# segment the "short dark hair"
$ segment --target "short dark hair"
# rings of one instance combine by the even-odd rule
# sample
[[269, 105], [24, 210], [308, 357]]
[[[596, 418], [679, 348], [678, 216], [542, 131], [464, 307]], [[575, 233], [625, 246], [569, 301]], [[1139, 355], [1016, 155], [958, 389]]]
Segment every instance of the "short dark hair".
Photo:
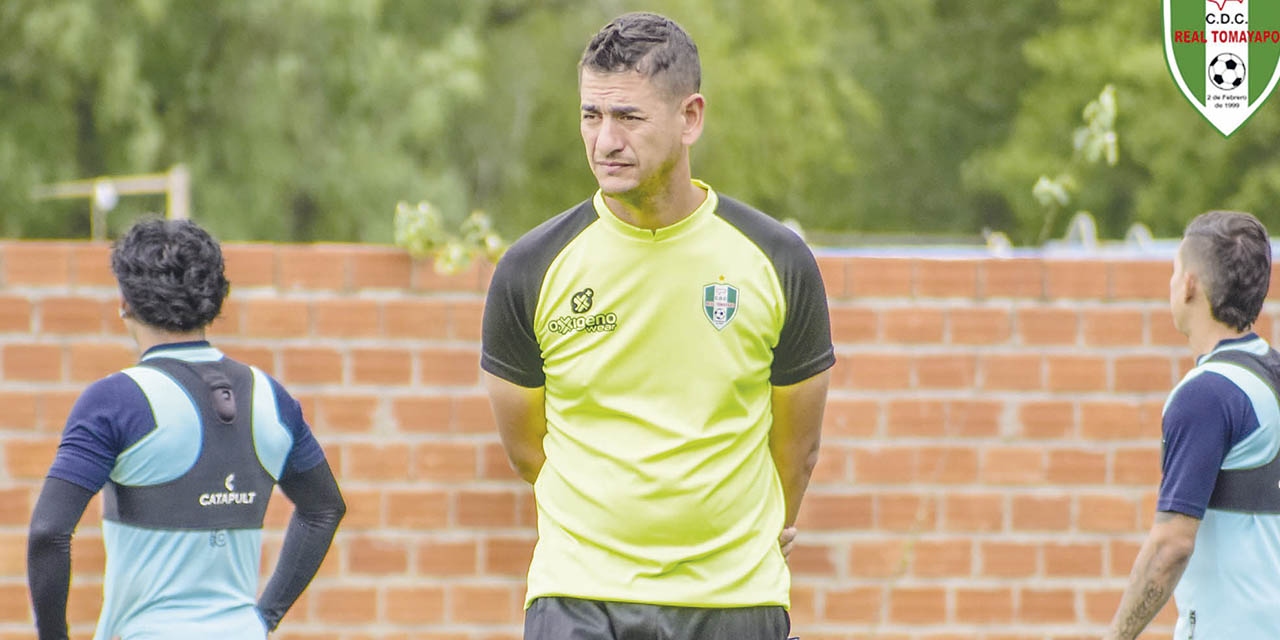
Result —
[[675, 22], [659, 14], [636, 12], [617, 17], [598, 31], [586, 47], [579, 64], [579, 72], [585, 69], [601, 73], [638, 72], [661, 86], [673, 96], [682, 97], [699, 91], [701, 78], [700, 62], [696, 46], [688, 34]]
[[136, 223], [114, 243], [111, 258], [111, 266], [131, 315], [144, 324], [170, 332], [189, 332], [206, 326], [217, 317], [229, 289], [229, 283], [225, 277], [223, 257], [218, 243], [203, 229], [191, 221], [183, 220], [145, 219]]
[[1202, 281], [1214, 320], [1242, 332], [1253, 324], [1260, 312], [1269, 288], [1271, 269], [1271, 246], [1266, 228], [1258, 219], [1247, 213], [1224, 211], [1212, 211], [1196, 216], [1186, 227], [1183, 259], [1189, 261]]

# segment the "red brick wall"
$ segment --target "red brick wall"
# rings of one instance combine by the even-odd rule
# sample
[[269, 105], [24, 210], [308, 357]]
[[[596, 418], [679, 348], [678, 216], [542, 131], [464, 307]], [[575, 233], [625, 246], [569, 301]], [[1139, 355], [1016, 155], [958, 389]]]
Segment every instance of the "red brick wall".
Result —
[[[1159, 414], [1164, 395], [1190, 361], [1166, 310], [1167, 262], [822, 258], [839, 358], [824, 429], [824, 449], [801, 517], [801, 544], [792, 557], [795, 631], [806, 640], [824, 638], [1032, 640], [1089, 637], [1108, 621], [1153, 511], [1158, 471]], [[444, 278], [396, 250], [356, 246], [229, 245], [226, 250], [233, 293], [211, 335], [228, 354], [271, 371], [297, 394], [341, 481], [351, 509], [322, 572], [273, 638], [503, 639], [519, 637], [523, 575], [534, 539], [532, 496], [507, 467], [478, 379], [479, 322], [488, 268]], [[25, 585], [25, 526], [68, 408], [84, 385], [133, 361], [132, 344], [121, 328], [104, 244], [19, 242], [0, 245], [0, 640], [32, 637]], [[75, 538], [71, 621], [82, 636], [90, 634], [101, 586], [102, 554], [96, 504]], [[272, 564], [288, 502], [276, 497], [265, 561]], [[1272, 339], [1276, 309], [1268, 307], [1260, 328]], [[1167, 634], [1171, 619], [1167, 610], [1157, 628]]]

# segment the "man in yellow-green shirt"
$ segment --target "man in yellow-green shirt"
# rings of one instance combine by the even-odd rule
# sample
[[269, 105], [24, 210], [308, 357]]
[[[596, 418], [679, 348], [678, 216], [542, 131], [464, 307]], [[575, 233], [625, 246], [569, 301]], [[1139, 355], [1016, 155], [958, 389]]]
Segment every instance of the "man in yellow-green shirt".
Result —
[[702, 131], [704, 111], [697, 48], [678, 24], [655, 14], [627, 14], [606, 25], [590, 42], [579, 66], [582, 137], [600, 189], [595, 196], [532, 230], [512, 247], [495, 270], [485, 309], [482, 364], [504, 446], [516, 470], [535, 487], [539, 536], [529, 574], [524, 637], [528, 640], [651, 638], [669, 640], [781, 640], [787, 638], [790, 577], [785, 561], [799, 506], [817, 455], [821, 420], [833, 354], [824, 288], [813, 256], [800, 237], [769, 217], [691, 178], [688, 150]]

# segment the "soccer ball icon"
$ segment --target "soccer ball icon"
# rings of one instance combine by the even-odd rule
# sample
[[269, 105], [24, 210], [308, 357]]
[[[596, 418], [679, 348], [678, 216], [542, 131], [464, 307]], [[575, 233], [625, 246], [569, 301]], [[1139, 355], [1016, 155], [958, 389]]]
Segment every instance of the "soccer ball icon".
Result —
[[1231, 91], [1241, 86], [1246, 76], [1246, 70], [1244, 62], [1236, 55], [1229, 53], [1221, 53], [1213, 58], [1208, 69], [1209, 78], [1216, 87], [1225, 91]]

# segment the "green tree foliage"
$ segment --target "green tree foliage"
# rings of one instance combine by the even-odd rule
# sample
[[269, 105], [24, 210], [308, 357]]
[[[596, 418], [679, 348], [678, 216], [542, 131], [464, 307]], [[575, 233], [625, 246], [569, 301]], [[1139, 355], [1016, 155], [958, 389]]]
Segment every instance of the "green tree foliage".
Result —
[[[1103, 234], [1114, 237], [1139, 219], [1168, 236], [1196, 211], [1229, 205], [1262, 214], [1280, 192], [1280, 157], [1268, 152], [1280, 130], [1280, 116], [1271, 102], [1229, 140], [1218, 135], [1178, 93], [1163, 63], [1159, 5], [1092, 0], [968, 3], [951, 0], [706, 0], [695, 4], [679, 0], [233, 0], [195, 3], [176, 0], [8, 0], [0, 4], [0, 236], [87, 236], [86, 203], [32, 203], [27, 198], [34, 184], [102, 175], [157, 172], [182, 161], [192, 170], [194, 215], [225, 239], [392, 241], [396, 202], [427, 202], [455, 229], [473, 209], [486, 211], [507, 239], [588, 196], [594, 188], [577, 131], [576, 62], [589, 35], [620, 12], [643, 9], [667, 13], [686, 27], [700, 44], [708, 109], [707, 127], [694, 152], [694, 172], [721, 190], [811, 229], [976, 235], [984, 227], [1006, 230], [1020, 242], [1035, 242], [1045, 215], [1030, 191], [1038, 176], [1059, 171], [1084, 107], [1107, 84], [1115, 85], [1121, 153], [1117, 167], [1081, 169], [1072, 206], [1093, 211]], [[116, 224], [164, 204], [161, 198], [122, 199]]]

